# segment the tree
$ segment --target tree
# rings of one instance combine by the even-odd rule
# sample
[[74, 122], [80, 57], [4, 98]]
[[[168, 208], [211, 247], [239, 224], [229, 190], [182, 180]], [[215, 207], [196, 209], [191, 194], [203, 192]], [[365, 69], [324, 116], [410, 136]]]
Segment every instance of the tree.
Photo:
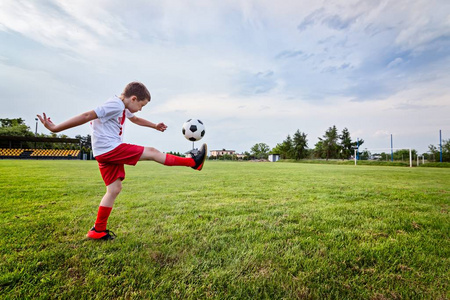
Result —
[[357, 142], [354, 142], [354, 146], [357, 147], [358, 147], [357, 153], [357, 157], [359, 156], [361, 152], [360, 153], [359, 149], [364, 142], [364, 140], [362, 139], [358, 139]]
[[293, 158], [297, 160], [305, 158], [307, 155], [307, 138], [306, 140], [307, 135], [297, 130], [294, 135], [293, 138], [292, 142], [293, 148]]
[[293, 139], [289, 134], [283, 142], [276, 145], [271, 151], [272, 154], [279, 154], [282, 159], [295, 159], [297, 160], [305, 158], [308, 154], [306, 134], [301, 132], [298, 129], [293, 136]]
[[279, 154], [282, 159], [288, 159], [292, 158], [293, 147], [293, 143], [292, 139], [289, 134], [284, 141], [280, 144], [280, 143], [276, 145], [276, 147], [271, 150], [271, 153], [274, 154]]
[[340, 145], [341, 153], [341, 158], [346, 159], [348, 159], [354, 152], [354, 147], [361, 146], [364, 142], [363, 138], [354, 143], [351, 139], [349, 130], [345, 127], [342, 131], [341, 135], [339, 136], [340, 140], [339, 147]]
[[[321, 139], [319, 136], [319, 142], [322, 142], [320, 149], [321, 151], [321, 155], [319, 156], [325, 156], [326, 160], [330, 159], [331, 158], [336, 158], [338, 157], [338, 153], [339, 147], [337, 142], [339, 137], [337, 129], [335, 125], [334, 126], [329, 128], [325, 133]], [[317, 149], [317, 145], [316, 143], [316, 147]]]
[[[409, 149], [402, 149], [394, 151], [393, 155], [393, 159], [396, 161], [409, 161]], [[414, 149], [411, 150], [412, 159], [415, 159], [413, 158], [417, 157], [417, 151]]]
[[248, 151], [246, 151], [242, 154], [244, 154], [244, 156], [243, 160], [249, 160], [251, 155]]
[[270, 148], [267, 144], [263, 143], [256, 143], [251, 149], [251, 153], [255, 158], [262, 159], [262, 158], [267, 159], [268, 157], [268, 153], [270, 149]]
[[350, 134], [347, 128], [344, 128], [340, 136], [340, 142], [339, 144], [341, 148], [341, 157], [344, 158], [349, 158], [353, 153], [353, 146], [356, 146], [356, 143], [353, 143], [351, 139]]
[[[442, 141], [442, 158], [443, 162], [450, 162], [450, 139], [448, 139]], [[439, 145], [435, 146], [433, 145], [429, 145], [429, 151], [434, 157], [435, 161], [440, 161], [440, 147]]]
[[90, 149], [92, 148], [91, 141], [91, 135], [87, 134], [89, 135], [84, 136], [78, 135], [75, 136], [75, 138], [80, 140], [81, 147], [88, 148], [86, 149]]
[[30, 129], [30, 127], [26, 125], [24, 120], [22, 118], [10, 119], [6, 118], [4, 119], [0, 119], [0, 125], [1, 123], [0, 131], [0, 135], [3, 136], [34, 136], [34, 134]]
[[185, 157], [185, 155], [179, 152], [173, 152], [171, 151], [166, 153], [169, 154], [180, 157]]
[[370, 151], [366, 149], [362, 151], [359, 154], [359, 159], [362, 160], [367, 160], [371, 159], [372, 155]]

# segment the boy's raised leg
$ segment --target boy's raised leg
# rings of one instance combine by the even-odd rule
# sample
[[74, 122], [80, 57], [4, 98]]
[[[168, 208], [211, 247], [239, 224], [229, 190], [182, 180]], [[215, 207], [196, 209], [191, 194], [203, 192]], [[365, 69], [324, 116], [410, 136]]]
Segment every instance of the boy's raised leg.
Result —
[[152, 147], [145, 147], [143, 152], [139, 160], [152, 160], [161, 164], [168, 166], [183, 166], [192, 167], [192, 168], [200, 171], [202, 168], [206, 157], [207, 151], [207, 147], [204, 143], [201, 148], [195, 153], [191, 153], [192, 157], [181, 157], [170, 154], [163, 153], [156, 149]]
[[144, 150], [139, 160], [141, 161], [144, 160], [149, 160], [153, 161], [169, 166], [192, 166], [195, 164], [192, 159], [188, 158], [179, 157], [174, 155], [163, 153], [156, 149], [152, 147], [144, 147]]

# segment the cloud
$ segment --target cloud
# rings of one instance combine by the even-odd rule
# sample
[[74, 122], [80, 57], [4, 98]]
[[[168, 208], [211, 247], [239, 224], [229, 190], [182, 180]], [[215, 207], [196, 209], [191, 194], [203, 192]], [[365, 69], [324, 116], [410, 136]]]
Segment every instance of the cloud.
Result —
[[304, 52], [302, 51], [290, 51], [286, 50], [284, 51], [283, 51], [276, 56], [276, 58], [292, 58], [304, 55]]
[[302, 51], [298, 50], [296, 51], [284, 50], [275, 56], [276, 59], [299, 59], [305, 61], [315, 55], [313, 54], [307, 54]]
[[262, 71], [255, 73], [251, 73], [243, 71], [237, 76], [236, 85], [240, 87], [239, 93], [242, 95], [263, 94], [271, 91], [277, 86], [277, 82], [275, 73], [271, 70], [265, 70], [267, 71]]
[[108, 30], [103, 21], [102, 15], [99, 15], [101, 21], [96, 21], [85, 16], [84, 20], [90, 20], [88, 21], [80, 22], [81, 18], [79, 18], [70, 11], [56, 3], [42, 2], [16, 1], [7, 1], [2, 3], [2, 9], [0, 9], [0, 18], [3, 28], [9, 31], [18, 32], [28, 38], [39, 42], [47, 46], [72, 51], [76, 48], [78, 52], [81, 50], [92, 51], [98, 49], [97, 35], [102, 33], [106, 35], [108, 32], [112, 36], [117, 36], [118, 31]]
[[321, 8], [314, 11], [305, 17], [301, 23], [297, 26], [297, 28], [300, 32], [304, 31], [310, 27], [314, 26], [317, 22], [319, 20], [323, 18], [325, 10], [324, 8]]
[[[378, 101], [398, 92], [423, 78], [445, 68], [445, 64], [437, 65], [433, 62], [448, 60], [450, 53], [444, 50], [450, 47], [448, 13], [450, 9], [449, 5], [440, 6], [446, 13], [439, 11], [434, 18], [433, 6], [420, 1], [411, 5], [406, 1], [375, 2], [365, 1], [340, 6], [332, 3], [325, 7], [318, 8], [304, 17], [297, 27], [302, 43], [290, 47], [297, 50], [282, 50], [276, 58], [290, 59], [288, 68], [296, 69], [295, 76], [291, 76], [292, 72], [286, 72], [290, 77], [282, 77], [288, 87], [291, 81], [300, 82], [297, 86], [303, 91], [313, 90], [303, 94], [315, 98], [311, 101], [321, 100], [331, 93], [352, 97], [356, 101]], [[322, 78], [323, 94], [317, 93], [318, 86], [310, 82], [308, 78]], [[308, 61], [293, 60], [308, 55]], [[317, 75], [318, 71], [326, 76]]]
[[405, 61], [400, 57], [398, 57], [396, 58], [387, 65], [387, 68], [392, 68], [396, 66], [400, 65]]
[[379, 137], [385, 137], [390, 135], [390, 133], [388, 131], [384, 130], [377, 130], [374, 134], [374, 136]]
[[346, 29], [356, 22], [358, 16], [354, 16], [348, 17], [344, 19], [341, 16], [337, 15], [332, 15], [323, 19], [322, 23], [326, 25], [330, 28], [337, 30], [342, 30]]

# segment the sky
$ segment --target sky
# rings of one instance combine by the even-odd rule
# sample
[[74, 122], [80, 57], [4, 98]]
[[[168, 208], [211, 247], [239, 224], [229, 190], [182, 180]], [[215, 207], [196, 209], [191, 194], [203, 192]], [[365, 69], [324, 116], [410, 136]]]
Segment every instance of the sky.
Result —
[[[182, 136], [181, 129], [186, 119], [199, 118], [206, 126], [206, 135], [195, 147], [205, 142], [210, 150], [227, 149], [242, 153], [257, 143], [266, 143], [271, 149], [298, 130], [307, 134], [308, 148], [313, 148], [328, 128], [335, 125], [340, 132], [347, 127], [353, 140], [364, 139], [363, 147], [374, 152], [389, 151], [392, 135], [394, 148], [414, 148], [420, 153], [427, 152], [429, 144], [438, 145], [440, 129], [443, 139], [450, 139], [450, 0], [400, 0], [234, 1], [230, 0], [216, 1], [73, 0], [1, 0], [0, 5], [0, 118], [23, 118], [34, 133], [36, 124], [35, 115], [45, 112], [56, 124], [95, 108], [114, 95], [120, 95], [127, 83], [138, 80], [147, 86], [152, 96], [151, 102], [136, 115], [156, 123], [164, 122], [169, 128], [163, 133], [127, 122], [124, 142], [154, 147], [162, 151], [184, 152], [192, 148], [192, 144]], [[70, 137], [91, 133], [88, 124], [61, 132]], [[37, 133], [51, 133], [39, 123]]]

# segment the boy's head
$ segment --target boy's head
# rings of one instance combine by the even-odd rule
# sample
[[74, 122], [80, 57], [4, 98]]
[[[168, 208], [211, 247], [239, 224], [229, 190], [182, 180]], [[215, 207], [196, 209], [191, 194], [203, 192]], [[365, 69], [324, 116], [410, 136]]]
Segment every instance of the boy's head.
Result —
[[136, 96], [138, 101], [142, 101], [146, 100], [150, 101], [151, 100], [151, 96], [148, 90], [145, 86], [145, 85], [140, 82], [130, 82], [125, 88], [122, 94], [123, 98], [129, 98], [133, 96]]

